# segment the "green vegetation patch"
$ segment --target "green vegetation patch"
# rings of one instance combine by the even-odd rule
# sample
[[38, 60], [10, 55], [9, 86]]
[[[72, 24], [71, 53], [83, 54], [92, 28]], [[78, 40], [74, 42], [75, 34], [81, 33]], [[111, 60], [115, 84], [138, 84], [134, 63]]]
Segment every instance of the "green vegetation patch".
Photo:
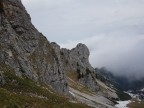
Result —
[[131, 96], [128, 94], [122, 91], [118, 90], [116, 93], [120, 99], [121, 101], [130, 100], [131, 100]]
[[88, 107], [82, 104], [77, 104], [69, 102], [69, 99], [60, 95], [58, 95], [54, 93], [50, 92], [47, 86], [39, 85], [31, 80], [27, 78], [22, 78], [18, 77], [14, 74], [14, 70], [7, 66], [3, 64], [4, 65], [0, 65], [0, 71], [3, 72], [4, 80], [5, 78], [5, 84], [0, 87], [0, 108], [27, 108], [25, 107], [32, 108], [88, 108]]

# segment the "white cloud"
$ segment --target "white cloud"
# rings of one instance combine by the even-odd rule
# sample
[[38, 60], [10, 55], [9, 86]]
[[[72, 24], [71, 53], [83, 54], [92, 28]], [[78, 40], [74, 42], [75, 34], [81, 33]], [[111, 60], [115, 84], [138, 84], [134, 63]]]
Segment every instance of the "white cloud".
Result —
[[50, 41], [64, 42], [67, 40], [73, 40], [80, 39], [84, 37], [93, 36], [103, 32], [111, 27], [111, 30], [116, 28], [120, 26], [124, 26], [123, 27], [128, 25], [129, 20], [131, 20], [130, 24], [135, 24], [140, 22], [144, 22], [144, 12], [143, 14], [144, 6], [144, 0], [22, 0], [25, 5], [29, 13], [31, 14], [34, 25], [47, 36]]
[[130, 73], [134, 73], [138, 76], [144, 76], [143, 72], [144, 70], [143, 66], [144, 62], [143, 42], [144, 38], [144, 29], [143, 31], [144, 25], [144, 0], [22, 0], [28, 11], [31, 15], [32, 21], [36, 27], [43, 33], [47, 36], [48, 40], [55, 41], [59, 43], [64, 47], [71, 48], [75, 46], [78, 42], [84, 43], [88, 46], [91, 52], [90, 61], [94, 67], [106, 66], [110, 69], [120, 74]]

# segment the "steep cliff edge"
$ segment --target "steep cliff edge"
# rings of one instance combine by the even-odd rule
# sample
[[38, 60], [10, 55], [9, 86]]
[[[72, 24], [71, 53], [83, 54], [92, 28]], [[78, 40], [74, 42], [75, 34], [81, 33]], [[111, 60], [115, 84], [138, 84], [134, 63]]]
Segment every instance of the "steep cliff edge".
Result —
[[[94, 68], [90, 65], [89, 60], [89, 55], [90, 53], [87, 47], [83, 44], [79, 44], [71, 50], [65, 49], [61, 49], [60, 46], [55, 43], [50, 43], [42, 34], [38, 32], [36, 28], [32, 25], [30, 16], [26, 11], [20, 0], [1, 0], [0, 3], [0, 87], [1, 85], [0, 92], [0, 96], [3, 96], [3, 92], [5, 95], [7, 100], [10, 100], [6, 102], [16, 99], [16, 103], [22, 100], [27, 103], [27, 100], [32, 100], [33, 104], [36, 105], [45, 105], [45, 103], [52, 103], [53, 105], [46, 104], [45, 108], [46, 107], [50, 108], [55, 107], [53, 108], [58, 108], [60, 107], [55, 105], [61, 105], [61, 108], [65, 107], [70, 108], [74, 106], [78, 108], [82, 108], [89, 107], [84, 105], [74, 104], [75, 102], [77, 103], [81, 102], [93, 107], [99, 106], [100, 108], [111, 107], [115, 104], [111, 100], [111, 98], [117, 98], [115, 91], [110, 88], [96, 78], [96, 72]], [[76, 99], [73, 104], [68, 102], [66, 99], [58, 96], [54, 93], [58, 93], [64, 96], [72, 97]], [[25, 96], [29, 95], [29, 93], [31, 98]], [[39, 99], [36, 101], [32, 98]], [[23, 103], [19, 103], [17, 104], [23, 105]], [[34, 102], [38, 102], [37, 101], [41, 103], [34, 103]], [[13, 101], [9, 103], [14, 103]], [[43, 106], [38, 106], [40, 108]], [[45, 101], [44, 104], [42, 101]], [[15, 93], [19, 93], [16, 95]], [[8, 98], [10, 95], [10, 99]], [[12, 96], [16, 98], [11, 97]]]
[[[60, 46], [54, 42], [51, 43], [51, 44], [59, 56], [60, 59], [63, 67], [64, 67], [64, 73], [66, 74], [67, 82], [68, 80], [69, 89], [70, 93], [80, 101], [94, 107], [99, 107], [101, 108], [110, 107], [109, 105], [113, 106], [115, 104], [111, 101], [113, 101], [113, 99], [118, 99], [117, 94], [116, 96], [116, 92], [110, 85], [109, 87], [103, 82], [98, 79], [97, 78], [97, 71], [93, 68], [89, 62], [89, 57], [90, 53], [89, 50], [85, 44], [80, 43], [74, 48], [70, 50], [65, 48], [60, 48]], [[90, 101], [94, 101], [94, 103], [92, 102]], [[85, 99], [82, 98], [84, 97]]]
[[50, 84], [54, 89], [56, 91], [63, 94], [68, 94], [68, 88], [66, 80], [61, 66], [58, 61], [59, 61], [56, 53], [53, 49], [50, 44], [44, 36], [36, 30], [34, 26], [31, 24], [31, 20], [29, 15], [27, 13], [20, 0], [5, 0], [1, 1], [2, 6], [1, 9], [5, 11], [0, 12], [0, 41], [0, 64], [4, 64], [12, 68], [15, 72], [17, 76], [24, 76], [29, 78], [37, 82], [41, 82], [46, 84]]
[[90, 53], [86, 45], [79, 43], [81, 44], [79, 44], [74, 48], [68, 51], [69, 50], [63, 49], [61, 51], [62, 61], [63, 61], [65, 68], [65, 72], [69, 78], [70, 78], [84, 85], [93, 91], [98, 91], [99, 89], [99, 87], [96, 81], [96, 79], [94, 73], [95, 72], [94, 68], [90, 65], [89, 61], [89, 57]]

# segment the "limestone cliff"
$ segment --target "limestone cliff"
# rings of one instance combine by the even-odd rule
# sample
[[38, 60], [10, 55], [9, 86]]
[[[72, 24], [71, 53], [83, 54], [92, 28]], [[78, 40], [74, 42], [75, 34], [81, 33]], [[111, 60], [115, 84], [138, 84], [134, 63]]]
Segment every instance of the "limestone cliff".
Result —
[[[0, 0], [0, 84], [1, 88], [6, 86], [5, 90], [10, 88], [8, 87], [13, 85], [19, 88], [20, 85], [26, 84], [26, 86], [30, 86], [25, 83], [19, 83], [18, 80], [31, 79], [34, 82], [39, 85], [44, 85], [49, 86], [56, 92], [60, 94], [70, 96], [71, 98], [70, 93], [72, 96], [72, 92], [76, 93], [83, 92], [88, 94], [92, 93], [94, 97], [90, 97], [95, 99], [95, 97], [100, 95], [102, 100], [94, 100], [88, 99], [87, 104], [91, 106], [95, 106], [96, 107], [100, 105], [101, 108], [110, 107], [114, 105], [114, 103], [106, 98], [112, 97], [117, 98], [114, 91], [96, 78], [96, 72], [94, 68], [90, 65], [89, 61], [89, 57], [90, 53], [87, 47], [83, 44], [79, 44], [74, 48], [70, 50], [62, 48], [55, 43], [51, 43], [47, 40], [45, 36], [38, 32], [36, 28], [32, 25], [30, 16], [26, 11], [20, 0]], [[41, 96], [37, 96], [37, 92], [35, 95], [40, 98], [46, 99], [48, 102], [48, 97]], [[14, 78], [17, 80], [13, 80], [11, 76], [11, 72], [15, 74]], [[9, 86], [5, 84], [10, 82]], [[83, 103], [85, 102], [85, 98], [82, 102]], [[6, 73], [9, 76], [5, 76]], [[80, 90], [78, 92], [74, 90]], [[79, 98], [78, 101], [82, 101]], [[98, 95], [95, 94], [98, 93]], [[86, 96], [89, 97], [91, 96]], [[78, 97], [81, 98], [83, 97]]]
[[[69, 50], [65, 48], [60, 48], [60, 46], [53, 42], [51, 44], [57, 53], [59, 55], [60, 55], [59, 59], [63, 67], [64, 72], [66, 75], [66, 76], [70, 90], [70, 92], [73, 92], [79, 95], [81, 95], [79, 92], [84, 93], [86, 93], [86, 97], [83, 94], [82, 96], [86, 98], [88, 94], [91, 94], [89, 97], [92, 95], [95, 96], [90, 98], [98, 97], [97, 96], [99, 93], [105, 101], [101, 100], [99, 101], [103, 101], [103, 105], [104, 103], [110, 103], [108, 104], [114, 105], [112, 101], [111, 103], [108, 99], [112, 100], [113, 99], [118, 99], [118, 98], [115, 91], [111, 86], [107, 86], [105, 82], [100, 81], [97, 77], [97, 71], [93, 68], [89, 62], [89, 57], [90, 53], [89, 50], [85, 44], [80, 43], [74, 48], [70, 50]], [[96, 100], [92, 100], [98, 102], [98, 103], [100, 102]], [[97, 107], [99, 106], [95, 105], [93, 106]], [[104, 105], [108, 107], [107, 104]], [[103, 108], [101, 105], [100, 108]], [[104, 98], [105, 96], [107, 99]], [[74, 91], [77, 90], [79, 91]], [[86, 103], [86, 100], [85, 101]]]
[[62, 66], [59, 62], [59, 57], [51, 46], [49, 42], [42, 34], [37, 31], [35, 27], [31, 24], [31, 20], [29, 15], [27, 13], [20, 0], [4, 0], [0, 2], [1, 6], [1, 10], [5, 10], [0, 12], [0, 64], [4, 64], [10, 67], [15, 70], [16, 75], [22, 77], [24, 76], [29, 78], [37, 82], [40, 82], [44, 83], [48, 85], [50, 84], [54, 89], [56, 91], [60, 93], [68, 94], [68, 88], [66, 80], [64, 75]]
[[71, 77], [71, 75], [75, 75], [76, 80], [80, 83], [84, 85], [90, 89], [94, 91], [98, 91], [99, 90], [99, 86], [97, 84], [94, 73], [95, 72], [94, 68], [90, 65], [89, 61], [89, 57], [90, 53], [89, 50], [86, 45], [79, 43], [81, 44], [79, 44], [74, 48], [70, 50], [62, 49], [61, 50], [61, 57], [64, 64], [65, 69], [65, 73], [69, 76], [67, 77]]

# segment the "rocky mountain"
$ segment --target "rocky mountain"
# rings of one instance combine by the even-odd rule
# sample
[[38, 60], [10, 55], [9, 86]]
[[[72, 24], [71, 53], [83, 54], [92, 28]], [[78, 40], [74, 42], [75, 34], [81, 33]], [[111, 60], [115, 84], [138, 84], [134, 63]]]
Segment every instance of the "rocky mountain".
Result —
[[1, 47], [0, 54], [1, 64], [8, 66], [14, 70], [16, 74], [16, 75], [20, 77], [25, 76], [33, 80], [34, 81], [38, 81], [42, 82], [46, 84], [50, 84], [54, 89], [60, 93], [64, 93], [66, 94], [68, 93], [68, 89], [66, 80], [63, 72], [62, 67], [57, 61], [59, 61], [58, 56], [55, 52], [50, 44], [50, 42], [40, 33], [39, 33], [31, 23], [31, 21], [30, 17], [27, 13], [20, 0], [4, 0], [2, 1], [3, 7], [4, 12], [1, 12], [1, 20], [0, 45], [0, 49]]
[[119, 85], [119, 87], [121, 87], [123, 91], [127, 91], [129, 94], [133, 94], [132, 96], [132, 98], [134, 94], [134, 97], [135, 99], [135, 97], [139, 99], [144, 100], [144, 90], [143, 92], [144, 85], [144, 81], [143, 83], [144, 79], [132, 80], [129, 79], [129, 78], [122, 76], [118, 76], [114, 78], [116, 79], [116, 80]]
[[21, 0], [0, 0], [0, 97], [4, 97], [0, 99], [0, 107], [17, 108], [21, 107], [30, 108], [74, 108], [87, 108], [91, 107], [98, 108], [113, 108], [115, 104], [114, 99], [118, 99], [118, 97], [115, 90], [107, 85], [101, 81], [96, 77], [96, 70], [90, 65], [89, 60], [89, 55], [90, 53], [86, 45], [80, 43], [74, 48], [70, 50], [66, 49], [60, 48], [60, 46], [53, 42], [52, 43], [47, 40], [45, 36], [41, 33], [32, 25], [30, 16], [29, 15], [22, 4]]
[[129, 91], [125, 89], [126, 86], [130, 86], [128, 85], [126, 85], [128, 81], [128, 79], [124, 77], [116, 76], [110, 71], [108, 70], [104, 67], [101, 68], [97, 68], [95, 69], [97, 73], [96, 74], [96, 78], [100, 80], [108, 86], [109, 86], [114, 89], [115, 89], [116, 93], [121, 101], [130, 100], [131, 98], [132, 97], [128, 94], [124, 92]]
[[[98, 107], [102, 108], [106, 106], [106, 107], [110, 107], [114, 105], [115, 104], [115, 100], [118, 99], [116, 92], [110, 87], [109, 87], [104, 83], [98, 79], [96, 77], [96, 70], [90, 65], [89, 61], [89, 57], [90, 53], [86, 45], [80, 43], [74, 48], [70, 50], [64, 48], [60, 49], [60, 46], [53, 42], [51, 44], [55, 50], [60, 57], [58, 58], [61, 58], [61, 62], [64, 68], [64, 72], [66, 75], [67, 80], [69, 87], [69, 92], [79, 101], [83, 103], [87, 103], [89, 105], [94, 107]], [[97, 96], [97, 100], [96, 98]], [[82, 93], [84, 94], [81, 94]]]
[[144, 86], [144, 81], [143, 83], [144, 79], [143, 78], [141, 79], [137, 79], [133, 80], [135, 79], [130, 77], [129, 78], [124, 76], [117, 76], [112, 73], [112, 72], [107, 70], [107, 69], [103, 67], [101, 68], [97, 68], [95, 69], [97, 73], [96, 72], [97, 76], [96, 77], [103, 82], [108, 86], [115, 87], [113, 88], [117, 89], [116, 91], [121, 93], [117, 93], [122, 100], [129, 100], [130, 98], [131, 97], [127, 95], [129, 94], [126, 94], [122, 91], [124, 91], [130, 94], [132, 94], [140, 99], [144, 99], [144, 90], [143, 92], [144, 88], [143, 90]]

